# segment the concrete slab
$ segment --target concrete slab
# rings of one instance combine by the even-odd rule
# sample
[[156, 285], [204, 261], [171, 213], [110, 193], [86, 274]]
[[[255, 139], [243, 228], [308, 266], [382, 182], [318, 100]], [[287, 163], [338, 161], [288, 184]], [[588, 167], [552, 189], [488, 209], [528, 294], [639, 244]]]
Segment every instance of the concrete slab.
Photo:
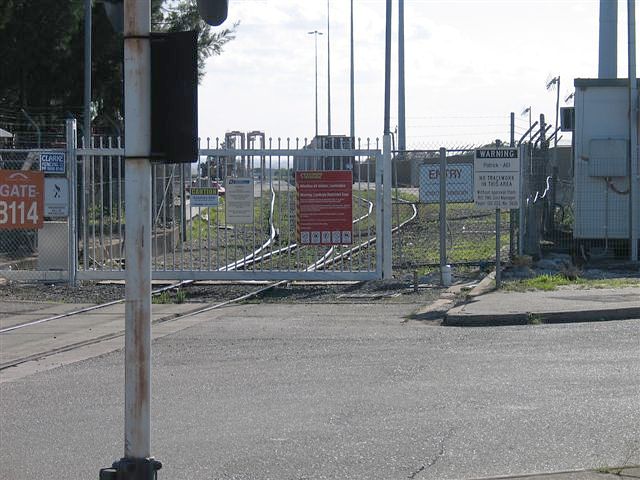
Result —
[[512, 292], [494, 291], [475, 297], [469, 302], [449, 310], [444, 321], [444, 325], [453, 326], [482, 326], [519, 325], [535, 323], [553, 323], [619, 320], [633, 318], [640, 318], [640, 287], [585, 289], [570, 287], [551, 291]]
[[620, 480], [621, 477], [617, 475], [606, 473], [602, 473], [595, 471], [577, 471], [575, 472], [563, 472], [543, 474], [524, 475], [516, 476], [487, 477], [480, 479], [473, 479], [476, 480], [613, 480], [615, 479]]
[[[124, 331], [125, 305], [121, 303], [104, 308], [54, 320], [18, 329], [0, 335], [0, 365], [6, 365], [28, 358], [36, 359], [40, 356], [55, 351], [61, 352], [85, 344], [92, 344], [101, 339], [107, 339], [116, 335], [121, 335]], [[154, 305], [152, 309], [152, 317], [154, 322], [162, 322], [202, 308], [202, 304], [187, 303], [185, 304], [172, 304]], [[81, 305], [65, 305], [66, 309], [61, 308], [60, 312], [65, 310], [76, 311], [81, 309]], [[14, 324], [18, 321], [13, 317], [7, 320], [7, 324]], [[49, 314], [38, 317], [45, 318]]]
[[45, 302], [24, 302], [16, 301], [9, 303], [0, 303], [0, 329], [41, 319], [71, 312], [88, 307], [94, 304], [68, 304]]
[[635, 478], [640, 478], [640, 467], [623, 467], [619, 468], [610, 468], [594, 470], [573, 471], [539, 474], [510, 476], [488, 477], [474, 480], [602, 480], [625, 479], [629, 480]]

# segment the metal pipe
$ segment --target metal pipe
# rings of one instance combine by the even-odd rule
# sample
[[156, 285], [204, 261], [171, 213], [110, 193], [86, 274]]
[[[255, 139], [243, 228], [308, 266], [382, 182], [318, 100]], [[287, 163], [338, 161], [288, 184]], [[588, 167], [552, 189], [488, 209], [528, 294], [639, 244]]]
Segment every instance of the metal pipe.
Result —
[[388, 131], [383, 138], [383, 170], [382, 174], [383, 186], [383, 216], [382, 220], [383, 224], [383, 234], [382, 238], [383, 242], [383, 279], [392, 279], [392, 209], [391, 186], [392, 182], [391, 153], [391, 136]]
[[67, 167], [68, 191], [69, 201], [68, 224], [68, 233], [69, 237], [68, 244], [68, 281], [70, 286], [76, 287], [77, 260], [77, 217], [78, 213], [77, 196], [77, 184], [76, 180], [77, 172], [77, 159], [76, 155], [77, 141], [76, 119], [68, 119], [66, 121]]
[[328, 82], [327, 86], [328, 94], [328, 130], [327, 135], [331, 135], [331, 85], [330, 62], [330, 4], [330, 0], [327, 0], [327, 70]]
[[630, 175], [630, 193], [629, 197], [630, 201], [630, 260], [634, 262], [638, 262], [638, 226], [640, 214], [639, 175], [638, 155], [639, 131], [638, 127], [640, 110], [638, 103], [639, 102], [636, 69], [636, 37], [635, 14], [635, 0], [628, 0], [628, 66], [629, 88], [629, 108], [630, 167], [629, 171]]
[[402, 151], [406, 150], [406, 123], [405, 100], [405, 53], [404, 30], [404, 0], [399, 0], [398, 7], [398, 16], [399, 14], [398, 25], [399, 30], [398, 33], [398, 149]]
[[89, 144], [89, 139], [91, 135], [91, 113], [90, 109], [91, 103], [91, 89], [92, 43], [92, 0], [85, 0], [84, 5], [84, 98], [83, 121], [83, 134], [85, 146]]
[[151, 165], [149, 160], [150, 148], [150, 39], [150, 0], [125, 0], [124, 46], [125, 96], [125, 180], [126, 230], [125, 247], [126, 251], [125, 324], [125, 418], [124, 457], [132, 459], [145, 459], [150, 457], [151, 337]]
[[390, 134], [390, 95], [391, 65], [391, 31], [392, 9], [392, 0], [386, 0], [386, 18], [385, 41], [385, 81], [384, 104], [384, 135]]
[[[512, 260], [516, 250], [514, 242], [515, 240], [515, 222], [516, 210], [512, 208], [509, 212], [509, 256]], [[510, 147], [515, 148], [515, 113], [511, 111], [510, 116]], [[523, 159], [519, 158], [520, 168], [522, 168], [522, 160]]]
[[617, 78], [617, 6], [618, 0], [600, 0], [599, 27], [599, 51], [598, 78]]
[[353, 140], [353, 148], [355, 148], [355, 84], [354, 77], [355, 79], [354, 66], [354, 15], [353, 0], [351, 0], [350, 7], [350, 135]]
[[310, 32], [307, 32], [314, 35], [315, 45], [315, 136], [318, 137], [318, 57], [317, 40], [317, 36], [323, 34], [317, 30]]
[[440, 148], [439, 153], [439, 237], [439, 250], [440, 272], [440, 278], [441, 284], [444, 284], [443, 272], [447, 263], [446, 234], [446, 152], [446, 148]]

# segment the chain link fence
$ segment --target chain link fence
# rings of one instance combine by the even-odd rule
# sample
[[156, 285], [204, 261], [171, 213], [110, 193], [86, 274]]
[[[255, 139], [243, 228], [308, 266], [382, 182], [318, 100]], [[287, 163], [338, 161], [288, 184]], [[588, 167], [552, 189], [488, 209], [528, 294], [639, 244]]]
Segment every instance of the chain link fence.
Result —
[[[60, 272], [68, 269], [68, 254], [69, 236], [68, 215], [61, 203], [65, 205], [68, 185], [65, 175], [46, 175], [40, 172], [41, 168], [40, 161], [42, 155], [53, 151], [11, 149], [0, 149], [0, 174], [3, 180], [3, 189], [0, 193], [0, 270], [33, 272], [37, 271]], [[38, 204], [39, 195], [44, 196], [44, 204]]]
[[[468, 146], [463, 148], [452, 148], [441, 150], [417, 150], [396, 152], [393, 161], [394, 189], [394, 224], [402, 224], [402, 219], [410, 217], [410, 210], [415, 207], [416, 218], [396, 233], [393, 258], [393, 270], [427, 272], [443, 263], [461, 267], [482, 267], [496, 260], [496, 211], [479, 210], [473, 202], [474, 168], [474, 147]], [[512, 227], [513, 213], [503, 210], [500, 215], [500, 242], [502, 260], [515, 252], [515, 221]], [[444, 201], [441, 205], [441, 151], [444, 155], [445, 164]]]
[[582, 171], [576, 172], [573, 148], [569, 146], [560, 146], [554, 149], [547, 146], [546, 142], [526, 144], [526, 154], [523, 160], [523, 195], [525, 204], [522, 247], [523, 253], [539, 259], [549, 252], [568, 254], [575, 264], [597, 263], [601, 260], [622, 263], [629, 257], [629, 177], [624, 175], [607, 177], [587, 170], [588, 166], [580, 165]]

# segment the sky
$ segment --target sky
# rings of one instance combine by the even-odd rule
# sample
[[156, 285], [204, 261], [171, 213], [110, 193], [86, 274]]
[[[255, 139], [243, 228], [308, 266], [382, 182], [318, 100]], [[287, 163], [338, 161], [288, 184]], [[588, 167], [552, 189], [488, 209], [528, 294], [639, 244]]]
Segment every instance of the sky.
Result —
[[[510, 140], [509, 114], [515, 111], [516, 141], [529, 127], [529, 116], [522, 111], [531, 106], [534, 122], [544, 113], [547, 123], [555, 123], [556, 90], [546, 90], [547, 81], [560, 75], [560, 106], [571, 106], [565, 99], [573, 90], [573, 78], [597, 78], [599, 0], [405, 0], [405, 31], [406, 123], [407, 149], [417, 149], [478, 145], [498, 139]], [[327, 134], [327, 0], [229, 0], [229, 17], [220, 29], [239, 21], [236, 38], [226, 46], [221, 56], [209, 58], [199, 92], [199, 131], [201, 138], [222, 138], [227, 131], [263, 131], [267, 138], [309, 138], [315, 135], [315, 91], [314, 36], [307, 32], [318, 30], [325, 34], [318, 37], [318, 134]], [[354, 0], [355, 100], [355, 137], [374, 140], [383, 136], [384, 89], [385, 0]], [[329, 0], [330, 30], [331, 134], [350, 134], [350, 0]], [[397, 0], [393, 0], [391, 111], [391, 130], [398, 125]], [[618, 1], [618, 76], [627, 78], [627, 1]], [[570, 143], [570, 134], [564, 134], [559, 143]]]

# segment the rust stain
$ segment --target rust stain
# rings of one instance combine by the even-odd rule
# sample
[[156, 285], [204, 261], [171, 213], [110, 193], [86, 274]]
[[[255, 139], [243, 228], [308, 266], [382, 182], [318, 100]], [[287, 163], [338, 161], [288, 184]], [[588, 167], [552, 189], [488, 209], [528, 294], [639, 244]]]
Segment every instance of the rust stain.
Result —
[[[134, 345], [137, 370], [136, 374], [137, 378], [137, 385], [135, 403], [137, 411], [143, 411], [148, 404], [149, 398], [149, 381], [150, 365], [147, 353], [149, 346], [147, 345], [148, 337], [142, 334], [144, 330], [148, 327], [149, 320], [146, 316], [142, 301], [132, 302], [132, 312], [135, 328], [134, 341]], [[137, 293], [141, 298], [143, 286], [135, 286], [141, 291]]]

